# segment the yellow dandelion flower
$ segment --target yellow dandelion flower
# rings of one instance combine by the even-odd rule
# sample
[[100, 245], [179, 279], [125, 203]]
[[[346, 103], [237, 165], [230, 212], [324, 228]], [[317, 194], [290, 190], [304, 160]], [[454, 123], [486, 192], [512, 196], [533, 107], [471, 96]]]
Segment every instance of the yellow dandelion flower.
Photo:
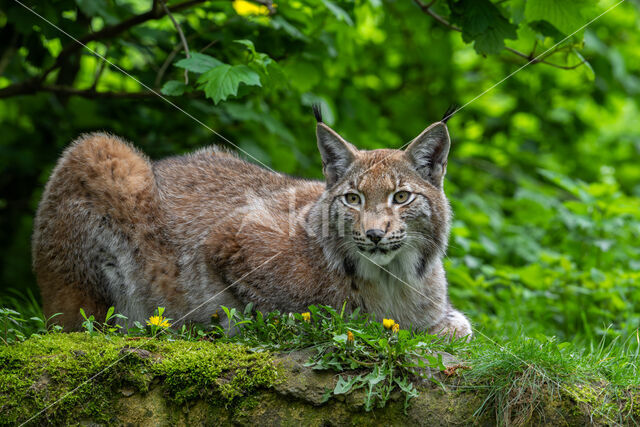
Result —
[[217, 310], [216, 312], [211, 315], [211, 318], [213, 322], [215, 322], [219, 321], [219, 315]]
[[383, 322], [382, 322], [385, 329], [391, 329], [395, 323], [396, 322], [392, 319], [383, 319]]
[[258, 15], [265, 16], [269, 15], [269, 10], [266, 6], [257, 4], [249, 1], [243, 0], [234, 0], [233, 3], [233, 7], [236, 12], [237, 13], [242, 16], [247, 16]]
[[157, 316], [155, 315], [150, 317], [147, 321], [147, 325], [165, 328], [172, 326], [168, 323], [168, 319], [161, 316]]
[[347, 331], [347, 341], [348, 343], [352, 343], [354, 340], [354, 336], [352, 332], [351, 331]]
[[394, 333], [398, 333], [398, 332], [400, 328], [398, 323], [396, 323], [392, 326], [392, 330]]
[[301, 315], [304, 321], [306, 322], [310, 322], [311, 318], [310, 312], [304, 312], [306, 313], [301, 313]]

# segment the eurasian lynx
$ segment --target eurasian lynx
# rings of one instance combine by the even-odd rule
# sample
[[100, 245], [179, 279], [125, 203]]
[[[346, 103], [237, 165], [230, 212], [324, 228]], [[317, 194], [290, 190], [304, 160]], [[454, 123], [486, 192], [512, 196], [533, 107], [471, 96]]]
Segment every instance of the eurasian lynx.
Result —
[[327, 183], [289, 177], [252, 164], [218, 148], [206, 148], [191, 154], [152, 162], [130, 145], [111, 135], [97, 133], [83, 136], [66, 149], [48, 182], [34, 222], [33, 261], [47, 316], [60, 311], [65, 329], [81, 327], [80, 307], [101, 317], [111, 305], [131, 321], [145, 319], [161, 305], [172, 318], [206, 323], [221, 305], [242, 309], [250, 301], [257, 310], [305, 311], [310, 304], [358, 307], [379, 319], [392, 317], [404, 327], [460, 336], [472, 335], [469, 321], [450, 305], [442, 262], [449, 235], [450, 207], [442, 189], [450, 143], [447, 127], [442, 120], [425, 129], [404, 151], [385, 149], [361, 152], [326, 125], [317, 111], [317, 139]]

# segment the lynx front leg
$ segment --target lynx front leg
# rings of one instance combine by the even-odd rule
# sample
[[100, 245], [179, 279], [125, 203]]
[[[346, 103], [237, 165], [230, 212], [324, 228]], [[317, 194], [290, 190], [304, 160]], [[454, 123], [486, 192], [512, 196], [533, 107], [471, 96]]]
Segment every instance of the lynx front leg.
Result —
[[443, 318], [435, 325], [429, 328], [429, 333], [443, 336], [459, 338], [463, 337], [467, 337], [467, 340], [470, 340], [472, 336], [472, 331], [470, 322], [462, 313], [452, 308], [451, 308]]

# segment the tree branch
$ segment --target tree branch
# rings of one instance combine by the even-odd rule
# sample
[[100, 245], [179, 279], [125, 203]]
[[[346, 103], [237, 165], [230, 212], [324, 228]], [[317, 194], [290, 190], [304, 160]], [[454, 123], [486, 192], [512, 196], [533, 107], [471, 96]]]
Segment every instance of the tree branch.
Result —
[[[72, 42], [63, 48], [53, 64], [39, 75], [26, 80], [22, 82], [11, 85], [0, 90], [0, 98], [4, 98], [26, 94], [32, 94], [38, 92], [39, 88], [44, 88], [44, 81], [50, 73], [62, 66], [62, 65], [68, 57], [84, 47], [88, 42], [115, 37], [119, 34], [126, 31], [135, 26], [151, 20], [162, 18], [167, 12], [158, 6], [158, 0], [154, 0], [151, 10], [140, 15], [136, 15], [117, 24], [112, 26], [106, 27], [99, 31], [88, 34]], [[187, 0], [167, 7], [169, 12], [175, 12], [189, 8], [209, 0]]]
[[[106, 60], [102, 59], [101, 60], [99, 64], [98, 63], [97, 69], [94, 75], [94, 80], [91, 89], [95, 90], [104, 70], [106, 66]], [[109, 48], [109, 44], [107, 44], [104, 55], [102, 56], [106, 56], [107, 53]]]
[[[61, 51], [53, 65], [46, 70], [39, 79], [44, 80], [51, 72], [59, 67], [66, 57], [74, 53], [84, 47], [88, 42], [114, 37], [121, 33], [126, 31], [133, 27], [148, 21], [158, 19], [164, 16], [166, 12], [157, 6], [157, 0], [154, 0], [151, 10], [145, 13], [131, 17], [115, 25], [106, 27], [97, 32], [88, 34], [69, 44]], [[203, 3], [208, 0], [188, 0], [168, 7], [169, 12], [175, 12], [186, 9], [198, 4]]]
[[[178, 33], [183, 46], [185, 51], [186, 58], [190, 58], [190, 54], [188, 44], [181, 27], [177, 20], [173, 16], [171, 12], [167, 6], [165, 0], [160, 0], [160, 1], [165, 12], [167, 14], [174, 25]], [[188, 72], [187, 68], [184, 71], [185, 85], [189, 84]]]
[[[42, 92], [47, 92], [61, 95], [72, 96], [77, 96], [89, 99], [135, 99], [156, 98], [161, 89], [154, 89], [155, 93], [151, 91], [129, 92], [95, 91], [95, 88], [83, 89], [78, 89], [71, 87], [63, 86], [49, 85], [45, 86], [26, 87], [18, 94], [24, 95]], [[190, 92], [183, 95], [188, 97], [197, 98], [203, 96], [195, 92]], [[0, 98], [4, 98], [14, 96], [14, 93], [3, 93], [3, 90], [0, 90]]]
[[182, 44], [178, 43], [170, 53], [165, 60], [159, 69], [156, 76], [154, 83], [156, 87], [160, 86], [165, 73], [167, 69], [172, 62], [175, 57], [182, 48]]
[[[529, 55], [512, 48], [505, 46], [504, 49], [516, 55], [526, 59], [532, 64], [541, 63], [557, 68], [567, 70], [571, 70], [577, 68], [585, 63], [587, 61], [582, 61], [575, 65], [571, 66], [565, 66], [556, 64], [549, 62], [544, 59], [536, 58], [533, 52]], [[413, 0], [423, 12], [429, 15], [444, 26], [456, 32], [462, 32], [462, 29], [452, 24], [444, 18], [432, 10], [431, 7], [435, 2], [437, 0], [433, 0], [427, 4], [421, 2], [421, 0]]]

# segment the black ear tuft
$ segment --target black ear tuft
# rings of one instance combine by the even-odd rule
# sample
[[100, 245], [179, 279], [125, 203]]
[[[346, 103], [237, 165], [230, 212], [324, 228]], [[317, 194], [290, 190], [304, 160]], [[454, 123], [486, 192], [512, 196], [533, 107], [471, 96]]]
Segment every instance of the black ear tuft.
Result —
[[316, 120], [318, 123], [323, 123], [321, 106], [320, 104], [313, 104], [312, 107], [313, 112]]
[[456, 103], [450, 105], [444, 114], [441, 120], [440, 121], [446, 124], [447, 121], [458, 111], [459, 107]]

